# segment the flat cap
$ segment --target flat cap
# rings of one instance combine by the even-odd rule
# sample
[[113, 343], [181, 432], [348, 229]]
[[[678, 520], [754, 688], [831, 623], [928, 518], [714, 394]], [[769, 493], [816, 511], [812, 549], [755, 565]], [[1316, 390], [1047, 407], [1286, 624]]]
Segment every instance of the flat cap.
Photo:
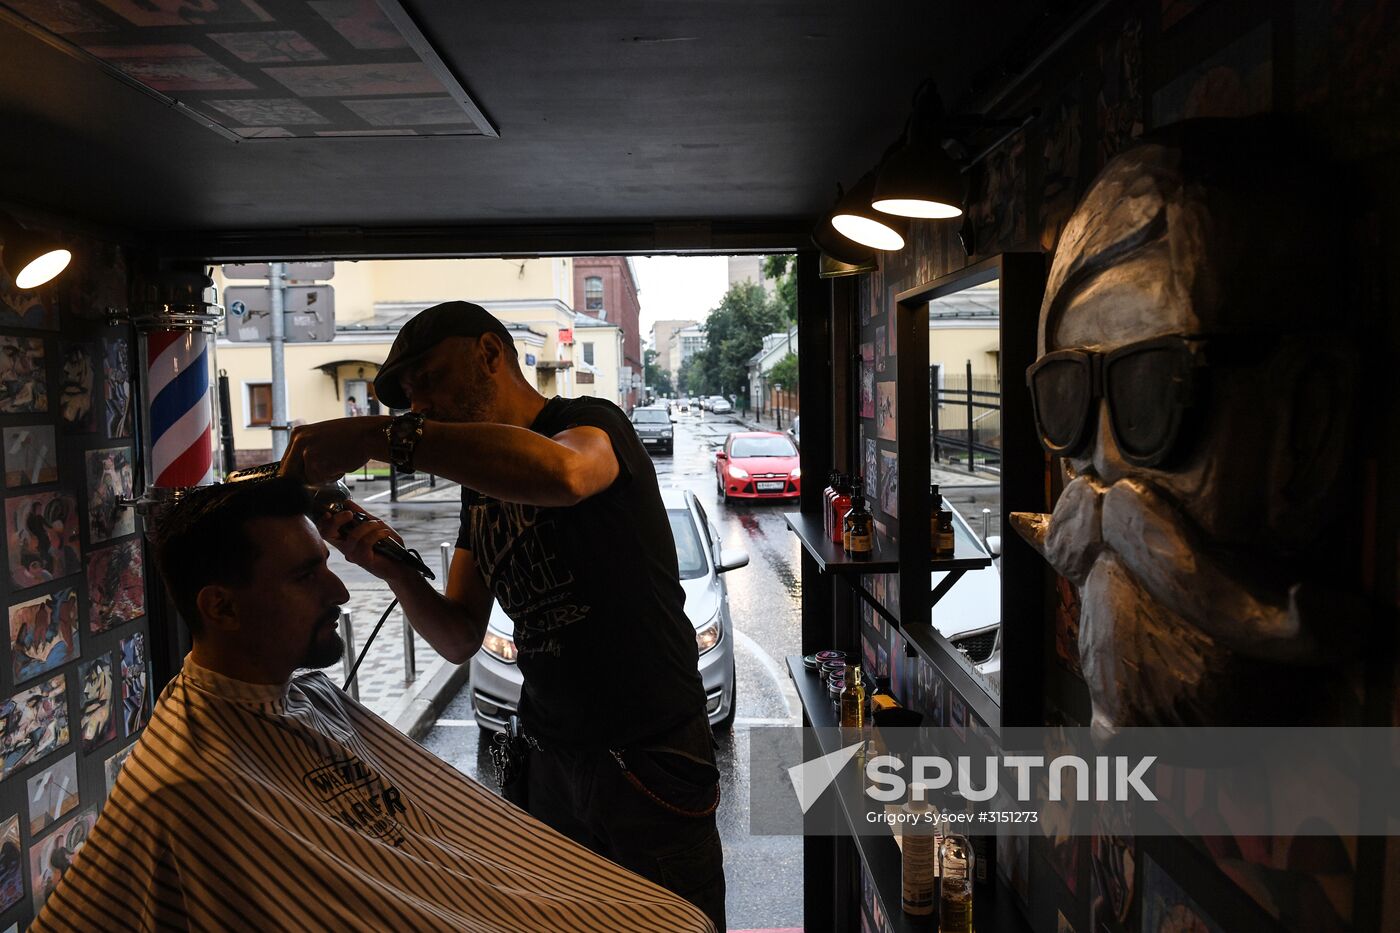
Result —
[[410, 401], [402, 386], [402, 380], [412, 366], [444, 339], [455, 336], [478, 337], [488, 332], [497, 334], [510, 348], [514, 345], [513, 336], [504, 324], [479, 305], [464, 301], [450, 301], [424, 309], [402, 326], [374, 381], [376, 397], [391, 408], [400, 409], [409, 408]]

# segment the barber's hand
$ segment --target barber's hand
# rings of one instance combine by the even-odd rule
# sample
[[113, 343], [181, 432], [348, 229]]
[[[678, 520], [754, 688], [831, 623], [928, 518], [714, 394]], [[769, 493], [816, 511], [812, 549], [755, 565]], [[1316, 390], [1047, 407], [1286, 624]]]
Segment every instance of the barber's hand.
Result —
[[384, 432], [390, 419], [386, 416], [363, 416], [328, 420], [294, 428], [278, 474], [293, 477], [311, 485], [315, 485], [334, 480], [360, 467], [376, 453], [388, 447]]
[[417, 576], [416, 572], [399, 561], [388, 558], [373, 551], [374, 545], [388, 538], [403, 546], [403, 540], [395, 530], [382, 520], [372, 515], [352, 501], [347, 501], [342, 511], [322, 517], [317, 523], [318, 530], [326, 541], [342, 553], [348, 561], [361, 567], [378, 578], [391, 581], [399, 577]]

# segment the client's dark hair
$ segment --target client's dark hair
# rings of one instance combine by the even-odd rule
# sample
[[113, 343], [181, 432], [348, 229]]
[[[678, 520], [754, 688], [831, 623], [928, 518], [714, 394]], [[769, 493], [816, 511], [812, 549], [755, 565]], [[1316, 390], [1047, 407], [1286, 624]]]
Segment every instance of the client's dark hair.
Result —
[[267, 517], [289, 517], [307, 514], [311, 506], [311, 496], [303, 484], [289, 479], [279, 478], [261, 481], [217, 485], [201, 488], [179, 500], [157, 519], [152, 536], [157, 567], [173, 602], [193, 632], [202, 625], [196, 601], [199, 591], [210, 584], [246, 585], [259, 552], [257, 543], [243, 532], [248, 521]]

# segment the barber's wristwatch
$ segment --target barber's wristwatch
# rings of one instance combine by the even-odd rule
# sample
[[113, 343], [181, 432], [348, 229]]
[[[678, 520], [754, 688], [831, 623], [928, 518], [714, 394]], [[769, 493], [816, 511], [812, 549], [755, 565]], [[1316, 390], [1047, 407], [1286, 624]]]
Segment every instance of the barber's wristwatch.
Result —
[[402, 474], [414, 473], [413, 458], [416, 447], [423, 434], [424, 415], [414, 412], [407, 412], [392, 417], [385, 429], [385, 435], [388, 443], [389, 459], [396, 471]]

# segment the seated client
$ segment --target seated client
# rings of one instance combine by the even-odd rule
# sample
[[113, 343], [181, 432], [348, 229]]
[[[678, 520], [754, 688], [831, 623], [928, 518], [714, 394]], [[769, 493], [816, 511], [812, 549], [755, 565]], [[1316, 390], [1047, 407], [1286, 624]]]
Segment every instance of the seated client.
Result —
[[294, 669], [327, 667], [342, 657], [336, 625], [348, 591], [327, 566], [327, 548], [306, 514], [309, 504], [305, 488], [285, 480], [204, 488], [174, 505], [157, 530], [156, 560], [171, 597], [192, 629], [193, 647], [178, 676], [163, 690], [147, 730], [127, 761], [86, 846], [78, 854], [31, 929], [271, 929], [528, 931], [713, 930], [703, 913], [680, 898], [565, 838], [439, 760], [344, 694], [321, 672], [293, 675]]

